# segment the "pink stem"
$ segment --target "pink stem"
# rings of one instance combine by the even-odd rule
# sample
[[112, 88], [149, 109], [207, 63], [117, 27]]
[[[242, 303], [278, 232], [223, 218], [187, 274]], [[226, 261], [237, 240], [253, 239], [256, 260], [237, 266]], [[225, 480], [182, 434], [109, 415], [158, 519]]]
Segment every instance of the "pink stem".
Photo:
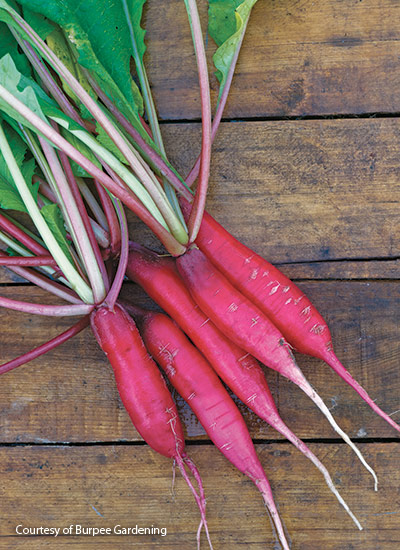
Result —
[[150, 128], [149, 126], [141, 115], [139, 115], [139, 118], [142, 125], [145, 130], [149, 136], [150, 137], [153, 139], [152, 133]]
[[[171, 254], [175, 256], [184, 253], [185, 247], [179, 244], [175, 245], [177, 242], [167, 230], [156, 220], [153, 217], [137, 198], [130, 191], [126, 189], [124, 182], [120, 176], [114, 172], [115, 171], [103, 161], [101, 161], [102, 165], [109, 174], [115, 188], [115, 193], [110, 186], [106, 187], [111, 191], [114, 196], [120, 200], [142, 220], [148, 226], [164, 245]], [[127, 193], [132, 198], [130, 203], [122, 198], [121, 193]], [[139, 213], [135, 210], [132, 200], [135, 201], [136, 209], [142, 213]]]
[[[193, 199], [192, 195], [179, 178], [158, 153], [147, 143], [136, 129], [116, 107], [95, 81], [87, 74], [89, 82], [98, 96], [104, 104], [129, 135], [133, 138], [137, 145], [157, 168], [160, 172], [174, 187], [178, 191], [190, 201]], [[139, 117], [145, 130], [152, 139], [152, 134], [150, 129], [142, 117]]]
[[[170, 253], [175, 256], [181, 255], [185, 252], [186, 248], [173, 237], [170, 232], [163, 227], [149, 212], [140, 201], [125, 189], [121, 189], [114, 181], [105, 174], [49, 125], [22, 103], [12, 98], [10, 93], [6, 89], [2, 89], [2, 95], [8, 98], [12, 104], [14, 109], [23, 117], [34, 125], [38, 131], [44, 135], [53, 145], [62, 150], [73, 160], [78, 163], [81, 167], [107, 187], [110, 191], [133, 211], [153, 232], [159, 239]], [[25, 29], [25, 22], [21, 19], [20, 25]], [[27, 34], [31, 34], [28, 27]]]
[[102, 228], [105, 233], [107, 233], [107, 237], [109, 241], [108, 233], [109, 229], [105, 215], [101, 207], [98, 203], [94, 195], [86, 182], [81, 178], [77, 180], [78, 186], [81, 194], [86, 204], [86, 208], [89, 208], [94, 218], [90, 221], [95, 223]]
[[2, 307], [31, 314], [35, 314], [47, 316], [71, 316], [88, 314], [96, 307], [93, 305], [81, 303], [82, 304], [60, 305], [52, 305], [38, 304], [16, 300], [0, 296], [0, 307]]
[[[187, 190], [180, 180], [164, 161], [140, 135], [137, 131], [115, 107], [109, 99], [107, 104], [103, 97], [108, 98], [101, 90], [99, 96], [113, 114], [124, 128], [131, 136], [150, 159], [153, 163], [175, 188], [178, 191], [187, 199], [191, 202], [191, 197]], [[241, 38], [229, 69], [224, 87], [218, 103], [217, 109], [212, 123], [211, 136], [211, 141], [214, 141], [219, 127], [226, 104], [233, 78], [236, 66], [248, 21], [248, 19], [244, 26]], [[201, 155], [199, 155], [194, 165], [187, 176], [185, 182], [188, 187], [192, 185], [198, 177], [201, 163]], [[143, 126], [151, 138], [152, 136], [150, 129], [142, 117], [140, 117]], [[109, 107], [113, 106], [113, 112]]]
[[[102, 226], [98, 224], [95, 220], [89, 217], [89, 222], [93, 231], [95, 234], [96, 240], [102, 248], [107, 248], [109, 245], [109, 237], [108, 232], [104, 230]], [[38, 176], [34, 176], [35, 181], [40, 181], [40, 188], [39, 186], [40, 193], [54, 203], [59, 204], [57, 197], [55, 196], [48, 183]]]
[[103, 259], [101, 254], [100, 249], [92, 228], [88, 214], [72, 170], [71, 165], [67, 156], [64, 152], [60, 151], [59, 156], [69, 185], [77, 206], [89, 239], [90, 244], [93, 250], [94, 255], [100, 271], [106, 291], [107, 292], [109, 288], [109, 282]]
[[48, 266], [57, 267], [57, 263], [55, 261], [52, 256], [33, 256], [29, 257], [9, 256], [0, 256], [0, 266], [12, 266], [33, 267]]
[[[62, 166], [58, 157], [55, 149], [49, 145], [48, 141], [39, 136], [39, 140], [48, 163], [55, 179], [58, 191], [62, 201], [73, 236], [76, 241], [76, 245], [80, 252], [80, 257], [85, 268], [96, 303], [100, 303], [104, 298], [104, 285], [100, 268], [97, 264], [97, 260], [82, 215], [83, 211], [86, 212], [80, 193], [78, 192], [80, 204], [76, 203], [76, 198], [74, 194], [74, 181], [76, 183], [70, 166], [68, 161]], [[52, 123], [53, 128], [58, 134], [58, 128], [56, 123]], [[97, 241], [94, 240], [97, 247]], [[99, 272], [96, 269], [98, 266]], [[89, 223], [90, 231], [91, 227]]]
[[104, 213], [106, 217], [109, 229], [110, 243], [111, 251], [113, 255], [117, 255], [119, 252], [121, 240], [121, 236], [120, 229], [117, 216], [113, 205], [110, 197], [108, 193], [104, 187], [95, 179], [94, 181], [99, 197]]
[[7, 218], [0, 213], [0, 228], [6, 231], [10, 235], [19, 241], [23, 245], [33, 252], [34, 254], [39, 255], [48, 256], [49, 253], [48, 250], [35, 241], [33, 238], [28, 235], [20, 228], [15, 225]]
[[[67, 82], [70, 87], [78, 96], [83, 103], [89, 110], [106, 132], [125, 157], [132, 169], [145, 187], [159, 209], [161, 213], [165, 218], [167, 223], [171, 216], [170, 209], [164, 202], [163, 197], [158, 188], [154, 184], [152, 174], [145, 170], [141, 160], [127, 142], [120, 134], [117, 128], [109, 121], [99, 105], [90, 97], [90, 95], [73, 76], [68, 69], [57, 57], [54, 53], [32, 28], [22, 19], [16, 11], [12, 16], [17, 23], [25, 32], [36, 46], [62, 78]], [[96, 295], [96, 287], [92, 290]], [[73, 119], [76, 120], [76, 114]], [[45, 78], [49, 78], [44, 74]]]
[[205, 54], [204, 45], [199, 17], [195, 0], [187, 0], [187, 4], [191, 21], [191, 26], [196, 57], [198, 68], [201, 102], [202, 122], [202, 138], [201, 159], [199, 179], [192, 208], [188, 222], [189, 236], [189, 243], [195, 242], [201, 223], [205, 207], [206, 198], [210, 168], [211, 152], [211, 106], [207, 62]]
[[[248, 19], [244, 25], [240, 41], [238, 45], [233, 59], [228, 72], [227, 77], [221, 96], [220, 96], [216, 112], [212, 123], [211, 140], [213, 142], [217, 133], [225, 107], [231, 85], [240, 51], [248, 21]], [[198, 177], [199, 173], [201, 159], [200, 154], [185, 180], [186, 184], [190, 187]]]
[[38, 357], [57, 347], [71, 338], [76, 335], [89, 325], [90, 321], [90, 316], [85, 316], [67, 330], [54, 338], [32, 350], [0, 366], [0, 374], [3, 374], [20, 366]]
[[40, 183], [39, 190], [41, 194], [49, 200], [56, 204], [58, 204], [58, 200], [51, 188], [50, 185], [41, 178], [38, 176], [34, 176], [34, 180], [32, 181], [36, 181]]
[[[11, 267], [7, 268], [10, 269], [23, 278], [33, 283], [39, 287], [71, 303], [76, 304], [80, 304], [83, 302], [76, 293], [67, 288], [62, 285], [50, 280], [46, 277], [28, 268], [16, 267]], [[60, 272], [60, 277], [62, 274]]]
[[115, 206], [118, 216], [121, 229], [121, 250], [118, 267], [110, 290], [105, 300], [105, 302], [108, 306], [110, 310], [113, 310], [116, 301], [120, 292], [125, 275], [127, 267], [129, 251], [129, 239], [127, 222], [125, 213], [120, 202], [115, 201]]
[[[55, 282], [50, 280], [46, 277], [35, 271], [25, 267], [9, 266], [8, 268], [25, 279], [33, 283], [47, 291], [63, 299], [72, 303], [78, 304], [82, 303], [77, 294], [61, 285]], [[0, 261], [7, 257], [4, 253], [0, 251]]]
[[20, 38], [17, 32], [13, 32], [14, 36], [37, 72], [41, 80], [42, 84], [52, 96], [63, 112], [76, 122], [91, 132], [95, 130], [95, 126], [91, 123], [84, 120], [71, 104], [62, 90], [56, 83], [47, 67], [37, 54], [32, 46], [27, 41]]

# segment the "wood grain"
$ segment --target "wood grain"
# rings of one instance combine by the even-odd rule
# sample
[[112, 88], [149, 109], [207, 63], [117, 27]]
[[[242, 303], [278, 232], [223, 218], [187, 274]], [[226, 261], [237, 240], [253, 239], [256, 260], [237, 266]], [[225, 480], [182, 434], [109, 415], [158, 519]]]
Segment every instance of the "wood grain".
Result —
[[[383, 408], [400, 421], [399, 331], [400, 323], [399, 251], [400, 233], [398, 222], [400, 110], [398, 59], [400, 55], [400, 4], [395, 0], [323, 0], [316, 2], [279, 0], [257, 2], [248, 30], [225, 116], [229, 119], [245, 118], [249, 121], [223, 123], [214, 146], [208, 209], [233, 233], [296, 280], [323, 313], [331, 327], [338, 356]], [[151, 549], [194, 548], [199, 516], [191, 495], [178, 474], [174, 496], [171, 491], [171, 462], [151, 451], [139, 438], [118, 397], [109, 365], [88, 330], [47, 356], [0, 378], [0, 495], [1, 499], [0, 550], [58, 548]], [[329, 469], [339, 489], [366, 529], [359, 533], [331, 495], [314, 467], [281, 437], [239, 403], [261, 456], [295, 550], [396, 550], [400, 547], [399, 444], [396, 433], [365, 406], [359, 397], [318, 360], [298, 356], [299, 365], [327, 403], [341, 426], [355, 439], [380, 478], [380, 492], [373, 494], [371, 478], [347, 446], [341, 443], [322, 416], [301, 392], [269, 370], [265, 372], [283, 418], [299, 437], [320, 440], [309, 445]], [[195, 61], [182, 1], [149, 2], [146, 11], [149, 76], [161, 117], [168, 155], [184, 174], [198, 155], [200, 139], [199, 102]], [[227, 463], [210, 443], [188, 407], [178, 399], [191, 454], [204, 478], [210, 529], [216, 550], [273, 548], [274, 541], [263, 505], [252, 483]], [[2, 363], [66, 329], [74, 320], [33, 317], [0, 309], [1, 336], [0, 355]], [[64, 537], [56, 539], [15, 536], [15, 526], [19, 523], [31, 526], [80, 524], [91, 526], [135, 525], [168, 527], [167, 537]], [[0, 270], [1, 294], [19, 299], [48, 302], [45, 293]], [[358, 115], [365, 113], [387, 113], [393, 118], [326, 120], [250, 120], [340, 114]], [[131, 217], [131, 234], [141, 242], [154, 246], [156, 240]], [[143, 305], [151, 304], [134, 284], [126, 284], [122, 293]], [[215, 106], [217, 85], [212, 76], [212, 98]], [[209, 39], [208, 50], [210, 69], [213, 44]], [[204, 24], [206, 5], [203, 1], [200, 12]], [[171, 120], [192, 121], [173, 125]]]
[[[173, 496], [171, 492], [171, 462], [145, 447], [111, 446], [96, 445], [92, 447], [48, 447], [44, 446], [0, 448], [0, 468], [3, 473], [0, 489], [2, 504], [2, 520], [0, 526], [0, 548], [21, 548], [24, 543], [30, 548], [99, 548], [146, 548], [150, 549], [195, 548], [195, 535], [199, 519], [195, 503], [181, 476], [177, 474]], [[336, 550], [341, 547], [359, 550], [397, 550], [400, 539], [400, 524], [396, 515], [400, 505], [398, 490], [400, 469], [397, 444], [369, 444], [360, 446], [370, 462], [382, 476], [379, 493], [372, 492], [369, 474], [358, 465], [344, 445], [311, 445], [312, 450], [319, 455], [330, 471], [338, 488], [366, 529], [359, 532], [328, 490], [322, 477], [307, 460], [297, 456], [287, 444], [256, 445], [261, 461], [270, 479], [276, 501], [293, 543], [293, 550]], [[273, 547], [274, 540], [264, 507], [253, 484], [230, 465], [214, 447], [193, 445], [188, 449], [201, 473], [207, 497], [207, 515], [214, 547], [219, 550], [234, 550], [245, 547], [257, 550]], [[112, 527], [117, 525], [167, 528], [167, 536], [117, 537], [61, 537], [56, 539], [41, 537], [19, 537], [14, 532], [17, 524], [28, 526], [64, 527], [77, 524], [89, 527]], [[204, 539], [201, 548], [209, 547]]]
[[[139, 439], [119, 399], [110, 366], [87, 328], [72, 341], [27, 365], [2, 376], [0, 390], [1, 442], [38, 442], [135, 441]], [[332, 331], [337, 353], [358, 381], [363, 384], [380, 406], [390, 414], [400, 409], [400, 377], [398, 367], [400, 333], [400, 285], [396, 282], [333, 282], [308, 282], [299, 284], [325, 315]], [[353, 391], [319, 360], [299, 356], [298, 360], [306, 375], [328, 404], [340, 425], [353, 437], [396, 437], [396, 432], [372, 412]], [[302, 438], [331, 438], [336, 436], [322, 416], [302, 392], [267, 368], [266, 375], [283, 417], [294, 432]], [[0, 323], [3, 328], [0, 351], [3, 362], [40, 344], [68, 327], [72, 320], [35, 317], [0, 309]], [[279, 435], [240, 404], [253, 437], [261, 439], [279, 439]], [[179, 398], [178, 403], [188, 439], [204, 438], [204, 431], [187, 406]], [[44, 292], [30, 288], [3, 288], [3, 295], [34, 301], [47, 300]], [[132, 299], [141, 306], [150, 304], [136, 285], [130, 284], [123, 289], [123, 297]]]
[[305, 263], [283, 264], [276, 264], [287, 276], [293, 280], [302, 279], [324, 280], [331, 279], [339, 279], [343, 280], [354, 279], [372, 279], [376, 280], [389, 279], [395, 280], [400, 278], [400, 260], [375, 260], [365, 261], [361, 260], [357, 261], [325, 261]]
[[[400, 112], [398, 57], [400, 53], [400, 4], [395, 0], [365, 0], [361, 2], [352, 0], [321, 0], [317, 2], [290, 0], [263, 1], [257, 3], [250, 20], [225, 114], [229, 118], [378, 113]], [[191, 119], [200, 117], [200, 106], [196, 65], [191, 42], [189, 27], [183, 4], [176, 0], [161, 3], [149, 1], [146, 21], [148, 48], [147, 60], [149, 76], [160, 117], [165, 120]], [[212, 39], [208, 39], [208, 50], [210, 73], [214, 71], [211, 61], [215, 48]], [[203, 29], [206, 29], [206, 2], [199, 2], [202, 12]], [[213, 90], [213, 104], [216, 99], [217, 83], [214, 76], [211, 81]]]
[[[384, 259], [392, 260], [391, 268], [383, 265], [384, 278], [397, 278], [398, 268], [395, 259], [400, 256], [400, 226], [395, 222], [400, 198], [398, 145], [400, 141], [400, 119], [386, 119], [250, 122], [226, 123], [222, 125], [214, 146], [208, 203], [208, 210], [231, 232], [259, 253], [274, 263], [327, 261], [331, 260]], [[200, 125], [192, 124], [164, 124], [163, 131], [168, 153], [172, 161], [184, 175], [195, 160], [200, 141]], [[161, 250], [156, 240], [144, 226], [131, 215], [130, 231], [132, 236], [141, 242]], [[380, 277], [378, 267], [368, 275], [371, 265], [357, 262], [342, 278]], [[0, 272], [0, 282], [21, 281], [4, 268]], [[304, 278], [304, 268], [292, 266], [289, 271], [292, 278]], [[312, 277], [320, 278], [316, 267]]]
[[[398, 119], [369, 119], [365, 120], [327, 120], [224, 123], [221, 128], [214, 146], [208, 203], [208, 210], [229, 230], [243, 242], [274, 263], [386, 258], [395, 260], [400, 254], [400, 225], [392, 222], [398, 217], [399, 188], [399, 167], [398, 144], [400, 140], [400, 123]], [[163, 126], [164, 133], [171, 159], [184, 174], [194, 160], [193, 147], [199, 144], [200, 133], [193, 124]], [[290, 275], [297, 277], [293, 267]]]
[[[322, 260], [315, 262], [301, 262], [285, 263], [275, 262], [275, 265], [293, 281], [304, 280], [395, 280], [400, 279], [400, 259], [388, 260], [383, 258], [375, 260]], [[18, 284], [27, 285], [26, 280], [14, 274], [9, 269], [0, 269], [0, 284], [6, 284], [14, 286]], [[161, 248], [151, 237], [146, 235], [141, 240], [155, 249], [161, 250]]]

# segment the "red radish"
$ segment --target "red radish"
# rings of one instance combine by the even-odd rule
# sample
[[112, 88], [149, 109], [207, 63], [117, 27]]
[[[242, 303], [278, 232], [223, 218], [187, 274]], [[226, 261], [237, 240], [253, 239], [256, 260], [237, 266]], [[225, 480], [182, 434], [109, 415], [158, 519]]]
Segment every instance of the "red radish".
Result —
[[157, 314], [149, 312], [142, 314], [136, 310], [136, 315], [142, 336], [150, 353], [166, 373], [171, 383], [182, 397], [187, 401], [212, 441], [232, 464], [251, 479], [263, 496], [264, 502], [271, 516], [284, 549], [289, 549], [282, 524], [274, 501], [270, 485], [258, 458], [244, 420], [238, 409], [212, 368], [173, 321], [163, 314]]
[[[325, 467], [303, 442], [292, 433], [279, 416], [262, 369], [254, 357], [240, 348], [224, 335], [197, 305], [184, 285], [172, 258], [158, 255], [142, 246], [131, 243], [127, 271], [127, 275], [141, 286], [178, 324], [207, 359], [219, 376], [238, 397], [261, 418], [282, 434], [313, 462], [323, 475], [330, 489], [346, 508], [337, 492]], [[334, 424], [336, 429], [360, 456], [359, 452], [346, 435], [336, 424], [328, 409], [330, 422]]]
[[[365, 390], [351, 375], [340, 362], [333, 350], [331, 334], [323, 318], [307, 297], [294, 283], [275, 267], [237, 240], [216, 221], [205, 212], [199, 233], [196, 240], [196, 244], [208, 258], [230, 281], [239, 290], [273, 321], [290, 344], [301, 353], [313, 356], [323, 360], [357, 392], [371, 408], [395, 429], [400, 432], [400, 426], [374, 402]], [[189, 210], [188, 204], [182, 200], [181, 204], [185, 211]]]
[[215, 267], [197, 247], [193, 247], [176, 260], [177, 267], [195, 301], [203, 311], [227, 337], [269, 367], [274, 369], [300, 387], [321, 410], [337, 433], [348, 443], [374, 478], [375, 490], [377, 490], [377, 478], [375, 473], [362, 456], [360, 452], [347, 435], [336, 423], [328, 408], [306, 379], [295, 361], [289, 345], [280, 332], [270, 320], [229, 282]]
[[[188, 462], [184, 447], [184, 435], [175, 404], [162, 376], [154, 362], [149, 355], [133, 320], [120, 305], [116, 305], [113, 311], [103, 306], [95, 309], [91, 315], [91, 326], [96, 339], [112, 365], [120, 397], [136, 429], [146, 442], [156, 451], [163, 455], [176, 461], [183, 476], [192, 491], [201, 512], [201, 522], [205, 527], [207, 535], [209, 538], [205, 512], [205, 503], [204, 498], [199, 497], [185, 471], [185, 463], [191, 470], [194, 466], [192, 462]], [[196, 474], [196, 480], [200, 482], [200, 491], [202, 495], [202, 489], [200, 477]]]

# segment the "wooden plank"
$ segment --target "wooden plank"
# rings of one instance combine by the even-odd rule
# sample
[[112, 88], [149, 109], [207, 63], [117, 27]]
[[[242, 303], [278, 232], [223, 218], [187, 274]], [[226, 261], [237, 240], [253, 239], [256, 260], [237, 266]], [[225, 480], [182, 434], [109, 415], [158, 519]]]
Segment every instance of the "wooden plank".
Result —
[[0, 272], [0, 283], [14, 284], [17, 283], [26, 283], [26, 280], [17, 275], [7, 268], [1, 267]]
[[[198, 512], [190, 492], [178, 473], [176, 477], [174, 495], [171, 491], [171, 462], [145, 447], [95, 445], [91, 447], [48, 447], [44, 446], [0, 448], [0, 468], [3, 473], [0, 489], [2, 504], [2, 520], [0, 526], [0, 549], [21, 548], [24, 543], [31, 548], [97, 548], [100, 544], [106, 548], [142, 548], [149, 549], [196, 548], [195, 535], [198, 524]], [[312, 449], [324, 460], [342, 494], [366, 530], [359, 532], [328, 490], [322, 477], [313, 465], [293, 452], [288, 444], [256, 445], [261, 462], [267, 471], [280, 512], [293, 542], [293, 550], [335, 550], [339, 548], [351, 548], [355, 550], [397, 550], [400, 542], [400, 525], [397, 516], [400, 504], [398, 488], [400, 482], [399, 444], [362, 444], [362, 451], [380, 475], [381, 487], [377, 493], [372, 492], [369, 474], [354, 461], [345, 445], [311, 445]], [[201, 472], [207, 497], [207, 515], [214, 547], [220, 550], [235, 550], [244, 547], [259, 550], [273, 547], [274, 539], [264, 507], [253, 484], [226, 461], [213, 446], [191, 446], [189, 452]], [[35, 527], [64, 527], [77, 524], [87, 527], [112, 527], [116, 525], [167, 528], [166, 536], [148, 536], [56, 537], [26, 537], [15, 535], [16, 525]], [[209, 547], [203, 536], [201, 549]]]
[[[396, 0], [366, 0], [362, 2], [326, 0], [315, 2], [278, 0], [273, 2], [258, 2], [253, 11], [243, 46], [225, 115], [230, 118], [251, 117], [322, 115], [333, 114], [388, 113], [400, 111], [398, 57], [400, 53], [399, 31], [400, 5]], [[196, 66], [184, 5], [177, 0], [162, 3], [154, 2], [148, 4], [146, 21], [148, 50], [147, 60], [149, 76], [160, 117], [167, 120], [200, 118], [200, 107]], [[209, 73], [215, 71], [210, 61], [215, 49], [213, 41], [208, 39]], [[211, 77], [213, 103], [215, 106], [217, 86], [215, 77]], [[204, 30], [206, 26], [206, 1], [200, 4]]]
[[[400, 260], [385, 260], [343, 260], [310, 262], [278, 263], [274, 264], [293, 281], [304, 280], [370, 280], [396, 280], [400, 278]], [[25, 280], [13, 274], [7, 269], [0, 269], [0, 284], [27, 284]], [[161, 246], [146, 236], [143, 240], [149, 244], [156, 250], [161, 250]]]
[[[226, 228], [256, 251], [274, 263], [297, 262], [308, 262], [337, 259], [396, 258], [400, 256], [400, 227], [392, 221], [397, 218], [397, 206], [400, 199], [397, 144], [400, 137], [400, 123], [398, 119], [369, 119], [363, 120], [288, 121], [264, 122], [240, 122], [223, 124], [214, 147], [208, 202], [208, 208]], [[194, 159], [193, 144], [199, 144], [199, 128], [192, 124], [163, 126], [170, 158], [182, 173], [186, 173]]]
[[[288, 121], [223, 123], [214, 148], [208, 207], [224, 225], [251, 247], [275, 263], [325, 261], [341, 259], [394, 258], [400, 256], [400, 227], [392, 221], [397, 219], [397, 206], [400, 199], [397, 144], [400, 139], [400, 121], [396, 119], [371, 119], [365, 120]], [[200, 128], [198, 124], [169, 124], [162, 127], [167, 149], [172, 160], [184, 175], [195, 159], [200, 140]], [[131, 215], [130, 232], [137, 240], [161, 250], [156, 240], [141, 222], [135, 222]], [[364, 278], [368, 267], [354, 262], [349, 278]], [[10, 282], [18, 280], [8, 275], [4, 269], [0, 269], [0, 282]], [[397, 278], [397, 264], [393, 263], [385, 278]], [[377, 268], [370, 276], [380, 276]], [[293, 276], [303, 277], [301, 271]]]
[[[399, 351], [396, 333], [398, 329], [388, 319], [397, 315], [392, 308], [397, 306], [398, 283], [370, 282], [342, 282], [309, 282], [299, 284], [326, 319], [332, 333], [333, 342], [337, 355], [359, 383], [366, 388], [370, 395], [382, 409], [399, 421], [399, 398], [400, 380], [396, 356]], [[389, 436], [397, 436], [393, 429], [386, 430], [385, 422], [372, 412], [361, 400], [332, 370], [319, 360], [297, 355], [298, 362], [309, 381], [331, 407], [331, 411], [341, 427], [355, 437], [380, 437], [384, 432]], [[296, 388], [296, 401], [292, 400], [293, 392], [292, 384], [279, 378], [279, 407], [282, 417], [295, 432], [303, 431], [302, 437], [316, 437], [319, 429], [311, 428], [307, 435], [308, 428], [295, 419], [299, 414], [313, 425], [313, 418], [316, 414], [321, 421], [320, 414], [306, 397]], [[379, 396], [380, 390], [391, 395], [388, 403]], [[349, 420], [354, 414], [357, 418], [355, 425]]]
[[316, 280], [321, 279], [325, 280], [330, 279], [340, 279], [345, 280], [350, 279], [372, 279], [376, 280], [383, 279], [398, 279], [400, 276], [400, 260], [395, 260], [347, 261], [326, 261], [306, 263], [278, 264], [279, 269], [284, 272], [287, 276], [293, 280], [300, 279], [311, 279]]
[[[0, 416], [2, 423], [0, 438], [1, 442], [63, 442], [135, 440], [139, 439], [118, 397], [111, 369], [88, 329], [72, 341], [26, 366], [4, 375], [1, 379], [0, 394]], [[400, 288], [397, 282], [333, 282], [309, 282], [299, 284], [325, 315], [332, 330], [338, 356], [383, 409], [391, 413], [399, 410], [400, 380], [398, 365], [400, 334]], [[340, 425], [353, 437], [396, 437], [396, 432], [372, 412], [350, 388], [318, 360], [299, 356], [299, 362], [308, 378], [328, 404]], [[273, 372], [266, 369], [266, 375], [283, 417], [296, 434], [303, 438], [330, 438], [337, 437], [320, 413], [302, 392]], [[1, 362], [6, 361], [66, 329], [73, 320], [29, 316], [0, 309], [0, 323], [3, 328], [0, 349]], [[256, 417], [244, 406], [240, 405], [254, 438], [275, 439], [281, 436]], [[205, 433], [188, 407], [179, 400], [179, 407], [188, 438], [199, 439]], [[32, 288], [7, 288], [3, 289], [3, 295], [34, 301], [46, 300], [44, 293]], [[132, 284], [124, 286], [123, 297], [132, 299], [141, 306], [149, 304], [137, 286]]]

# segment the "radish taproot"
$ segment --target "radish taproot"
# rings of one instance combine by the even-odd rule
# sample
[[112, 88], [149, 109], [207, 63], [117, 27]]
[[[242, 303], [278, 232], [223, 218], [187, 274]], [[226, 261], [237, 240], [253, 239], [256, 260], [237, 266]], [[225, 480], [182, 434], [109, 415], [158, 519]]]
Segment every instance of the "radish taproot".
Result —
[[290, 550], [278, 511], [275, 504], [269, 482], [258, 458], [251, 438], [242, 415], [210, 365], [173, 321], [164, 314], [133, 310], [142, 336], [148, 350], [165, 372], [172, 385], [190, 406], [210, 438], [223, 455], [237, 468], [250, 478], [262, 495], [265, 504], [271, 516], [280, 541], [285, 550]]
[[[196, 492], [185, 470], [185, 463], [189, 469], [194, 469], [193, 461], [188, 461], [185, 449], [183, 430], [175, 404], [162, 376], [154, 362], [151, 358], [141, 338], [138, 330], [133, 320], [123, 308], [117, 304], [112, 311], [104, 306], [95, 309], [91, 315], [91, 327], [97, 341], [107, 357], [113, 369], [120, 397], [135, 427], [139, 433], [152, 449], [165, 456], [174, 459], [193, 494], [201, 514], [200, 528], [203, 524], [211, 547], [205, 513], [205, 501], [200, 476], [196, 473], [196, 480], [199, 484], [200, 496]], [[198, 548], [200, 543], [198, 534]]]
[[[290, 345], [298, 352], [319, 358], [326, 362], [345, 382], [351, 386], [372, 409], [396, 430], [400, 432], [400, 426], [374, 402], [365, 390], [351, 375], [345, 368], [334, 353], [331, 334], [324, 319], [300, 288], [296, 285], [278, 269], [235, 238], [205, 211], [196, 242], [197, 246], [234, 286], [264, 313], [281, 332]], [[188, 212], [188, 204], [182, 200], [181, 204], [184, 211]]]
[[[175, 262], [172, 258], [161, 256], [135, 243], [131, 243], [126, 275], [141, 286], [153, 300], [159, 304], [177, 323], [211, 364], [214, 370], [225, 383], [248, 407], [296, 446], [320, 470], [332, 492], [340, 499], [327, 470], [319, 460], [303, 442], [287, 427], [279, 415], [262, 369], [254, 357], [235, 344], [224, 335], [194, 301], [177, 270]], [[365, 465], [358, 449], [349, 440], [350, 444]], [[345, 440], [349, 439], [336, 424], [336, 428]], [[330, 422], [335, 422], [328, 410]]]
[[333, 428], [352, 448], [366, 468], [374, 478], [374, 487], [377, 491], [378, 481], [374, 471], [348, 436], [337, 424], [328, 408], [306, 379], [295, 361], [289, 345], [281, 333], [270, 320], [229, 282], [226, 278], [206, 257], [198, 248], [193, 246], [183, 255], [176, 260], [177, 268], [196, 303], [224, 334], [239, 346], [269, 367], [277, 371], [301, 388], [326, 417]]

